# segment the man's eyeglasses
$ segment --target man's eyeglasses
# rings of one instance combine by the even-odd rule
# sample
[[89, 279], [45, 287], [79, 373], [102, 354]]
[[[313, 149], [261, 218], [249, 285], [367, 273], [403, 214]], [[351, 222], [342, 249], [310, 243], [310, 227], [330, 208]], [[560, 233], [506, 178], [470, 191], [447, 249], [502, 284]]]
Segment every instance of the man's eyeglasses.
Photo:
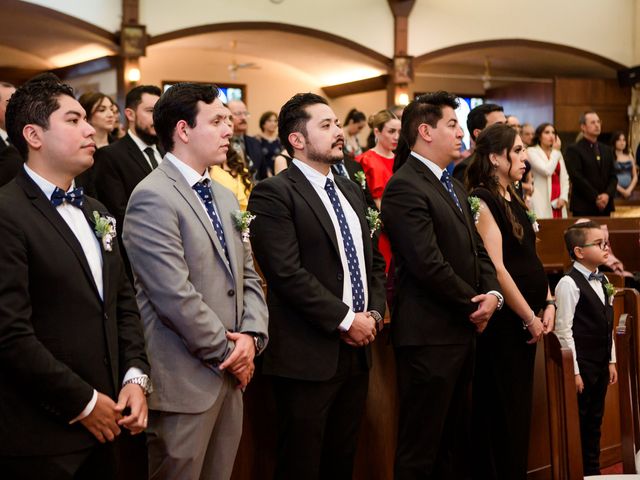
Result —
[[606, 250], [609, 246], [609, 242], [602, 240], [600, 240], [595, 242], [587, 244], [582, 245], [581, 248], [591, 247], [593, 246], [597, 246], [602, 250]]

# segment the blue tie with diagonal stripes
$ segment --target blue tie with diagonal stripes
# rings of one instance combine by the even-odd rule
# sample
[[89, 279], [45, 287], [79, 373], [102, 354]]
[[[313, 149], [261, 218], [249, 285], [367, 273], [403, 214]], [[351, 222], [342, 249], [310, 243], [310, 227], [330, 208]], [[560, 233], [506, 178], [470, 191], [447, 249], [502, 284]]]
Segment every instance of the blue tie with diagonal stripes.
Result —
[[351, 280], [353, 309], [354, 312], [360, 312], [364, 311], [364, 289], [361, 275], [359, 262], [354, 242], [345, 216], [332, 180], [327, 178], [325, 189], [331, 202], [339, 224]]
[[216, 235], [222, 246], [225, 253], [227, 262], [229, 262], [229, 256], [225, 239], [223, 228], [214, 207], [212, 192], [210, 186], [210, 180], [207, 178], [193, 185], [193, 188], [201, 198], [205, 206], [215, 231]]

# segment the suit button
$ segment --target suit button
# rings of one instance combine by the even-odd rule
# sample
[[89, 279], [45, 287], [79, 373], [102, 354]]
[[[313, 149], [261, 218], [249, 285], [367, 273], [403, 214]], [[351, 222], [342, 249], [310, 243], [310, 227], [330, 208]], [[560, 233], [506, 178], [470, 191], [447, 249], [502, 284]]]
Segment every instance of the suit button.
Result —
[[229, 289], [231, 290], [228, 290], [227, 295], [231, 297], [235, 295], [235, 291], [233, 289]]
[[108, 357], [104, 357], [103, 359], [103, 363], [106, 365], [110, 364], [109, 363], [108, 359], [106, 358]]
[[341, 281], [345, 278], [344, 277], [343, 273], [338, 273], [337, 275], [337, 279], [340, 281]]

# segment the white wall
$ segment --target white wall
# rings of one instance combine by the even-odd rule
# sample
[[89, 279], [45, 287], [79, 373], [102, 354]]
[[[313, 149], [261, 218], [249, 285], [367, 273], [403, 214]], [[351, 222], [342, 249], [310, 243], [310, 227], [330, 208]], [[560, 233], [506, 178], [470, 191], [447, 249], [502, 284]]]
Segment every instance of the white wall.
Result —
[[151, 35], [157, 35], [193, 26], [231, 22], [250, 22], [255, 21], [291, 24], [311, 28], [341, 36], [366, 46], [389, 57], [393, 55], [393, 16], [386, 0], [285, 0], [279, 5], [266, 0], [183, 0], [177, 5], [175, 0], [140, 0], [141, 23], [146, 24]]
[[84, 75], [65, 80], [65, 83], [67, 83], [73, 87], [77, 96], [88, 91], [98, 91], [107, 95], [116, 101], [117, 91], [117, 73], [115, 69], [110, 70], [94, 74]]
[[80, 19], [114, 33], [120, 29], [122, 13], [122, 0], [23, 0], [29, 3], [40, 5]]
[[[611, 1], [593, 0], [509, 0], [458, 0], [454, 1], [432, 0], [417, 0], [409, 19], [409, 53], [416, 56], [450, 46], [485, 40], [518, 38], [562, 44], [592, 52], [626, 65], [634, 64], [633, 52], [634, 32], [637, 28], [636, 0], [615, 0]], [[640, 54], [636, 53], [636, 63]]]

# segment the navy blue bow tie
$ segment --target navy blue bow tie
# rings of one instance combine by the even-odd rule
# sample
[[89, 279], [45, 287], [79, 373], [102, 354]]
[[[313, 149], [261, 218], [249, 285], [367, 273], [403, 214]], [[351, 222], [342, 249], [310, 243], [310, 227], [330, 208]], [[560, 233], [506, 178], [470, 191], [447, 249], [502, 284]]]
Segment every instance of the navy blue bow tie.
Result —
[[84, 200], [84, 191], [83, 187], [79, 187], [72, 190], [68, 192], [66, 192], [61, 189], [56, 187], [54, 191], [51, 196], [51, 202], [54, 207], [58, 206], [65, 202], [76, 207], [81, 208], [83, 204]]
[[604, 274], [602, 273], [590, 273], [589, 277], [589, 281], [593, 280], [597, 280], [601, 282], [604, 280]]

